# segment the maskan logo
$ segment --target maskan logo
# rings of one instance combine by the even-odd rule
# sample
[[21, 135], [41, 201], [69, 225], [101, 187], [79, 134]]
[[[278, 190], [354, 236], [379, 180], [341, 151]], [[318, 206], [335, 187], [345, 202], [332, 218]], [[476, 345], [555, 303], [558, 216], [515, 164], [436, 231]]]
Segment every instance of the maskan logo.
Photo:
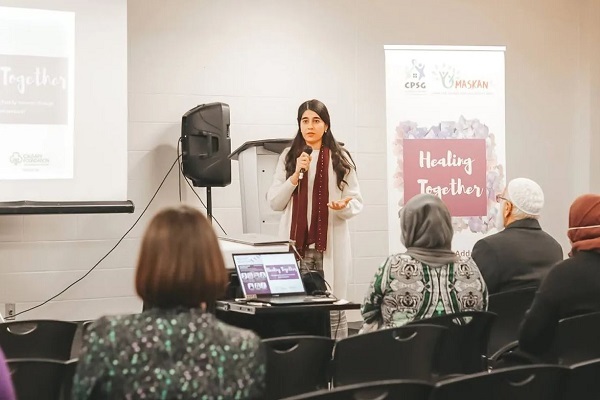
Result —
[[411, 59], [411, 64], [406, 70], [406, 80], [404, 84], [404, 89], [426, 89], [425, 72], [425, 64], [415, 59]]
[[435, 78], [439, 80], [444, 88], [449, 89], [489, 89], [489, 81], [477, 79], [462, 79], [458, 70], [455, 67], [444, 64], [440, 66], [436, 66], [434, 73]]
[[13, 152], [11, 156], [9, 157], [9, 161], [16, 166], [22, 163], [23, 159], [20, 154], [19, 152]]

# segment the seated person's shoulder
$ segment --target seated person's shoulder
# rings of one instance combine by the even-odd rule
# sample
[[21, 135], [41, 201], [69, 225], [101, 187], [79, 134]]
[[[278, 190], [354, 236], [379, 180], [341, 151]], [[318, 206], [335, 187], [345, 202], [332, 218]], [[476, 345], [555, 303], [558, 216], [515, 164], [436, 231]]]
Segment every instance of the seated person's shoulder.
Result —
[[474, 274], [479, 275], [477, 276], [481, 275], [480, 271], [476, 263], [473, 259], [472, 257], [464, 256], [460, 256], [456, 262], [455, 265], [462, 269], [469, 270]]
[[130, 315], [103, 316], [84, 325], [84, 336], [92, 339], [96, 337], [111, 337], [116, 339], [129, 335], [132, 326], [136, 326], [136, 320], [139, 319], [139, 314], [134, 314]]
[[252, 331], [236, 327], [220, 321], [217, 321], [217, 328], [219, 332], [225, 340], [229, 342], [234, 344], [247, 345], [253, 345], [258, 348], [260, 342], [260, 338], [257, 334]]
[[103, 331], [118, 327], [124, 323], [128, 324], [132, 319], [135, 315], [118, 315], [114, 316], [103, 316], [94, 321], [92, 321], [86, 330], [88, 331], [92, 330], [97, 331]]
[[394, 265], [397, 264], [401, 264], [405, 265], [410, 264], [421, 264], [420, 262], [409, 255], [405, 253], [398, 253], [392, 255], [388, 257], [388, 262]]
[[477, 266], [475, 262], [472, 257], [468, 256], [459, 256], [457, 263], [473, 266]]
[[481, 246], [494, 247], [504, 242], [506, 239], [503, 235], [504, 232], [505, 234], [505, 230], [489, 235], [480, 239], [475, 243], [474, 248]]

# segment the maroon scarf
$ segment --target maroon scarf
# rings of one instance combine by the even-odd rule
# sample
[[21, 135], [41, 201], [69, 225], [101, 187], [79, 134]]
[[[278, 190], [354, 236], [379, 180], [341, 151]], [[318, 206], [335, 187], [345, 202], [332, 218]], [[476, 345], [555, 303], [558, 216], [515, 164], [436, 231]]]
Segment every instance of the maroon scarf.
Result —
[[312, 206], [310, 226], [309, 228], [307, 219], [308, 201], [308, 174], [305, 179], [300, 180], [292, 196], [292, 219], [290, 233], [290, 238], [295, 241], [298, 252], [303, 256], [308, 246], [314, 243], [317, 251], [324, 252], [327, 246], [328, 209], [327, 204], [329, 200], [328, 183], [330, 155], [330, 151], [328, 147], [322, 146], [320, 150], [319, 155], [312, 196]]

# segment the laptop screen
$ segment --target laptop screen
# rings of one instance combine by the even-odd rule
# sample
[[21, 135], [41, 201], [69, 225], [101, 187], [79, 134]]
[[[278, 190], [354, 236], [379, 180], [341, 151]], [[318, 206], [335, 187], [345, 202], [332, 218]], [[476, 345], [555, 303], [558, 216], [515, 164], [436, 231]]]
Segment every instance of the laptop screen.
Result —
[[234, 264], [245, 296], [255, 296], [290, 294], [305, 294], [303, 283], [294, 254], [290, 252], [288, 253], [235, 254], [233, 254]]

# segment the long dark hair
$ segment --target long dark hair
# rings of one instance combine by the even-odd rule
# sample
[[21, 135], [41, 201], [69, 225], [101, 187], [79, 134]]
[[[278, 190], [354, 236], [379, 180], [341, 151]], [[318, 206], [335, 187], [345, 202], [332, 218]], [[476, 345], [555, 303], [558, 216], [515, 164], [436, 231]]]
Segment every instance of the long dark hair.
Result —
[[292, 142], [290, 150], [286, 156], [285, 162], [286, 174], [287, 179], [295, 172], [296, 160], [302, 152], [306, 144], [301, 132], [300, 125], [303, 113], [308, 110], [314, 111], [328, 127], [322, 138], [322, 146], [330, 148], [333, 169], [336, 175], [338, 188], [342, 191], [344, 183], [348, 183], [343, 179], [352, 168], [356, 170], [356, 166], [349, 152], [336, 141], [331, 131], [331, 125], [329, 113], [326, 106], [319, 100], [314, 99], [302, 103], [299, 107], [297, 116], [298, 130], [296, 135]]

